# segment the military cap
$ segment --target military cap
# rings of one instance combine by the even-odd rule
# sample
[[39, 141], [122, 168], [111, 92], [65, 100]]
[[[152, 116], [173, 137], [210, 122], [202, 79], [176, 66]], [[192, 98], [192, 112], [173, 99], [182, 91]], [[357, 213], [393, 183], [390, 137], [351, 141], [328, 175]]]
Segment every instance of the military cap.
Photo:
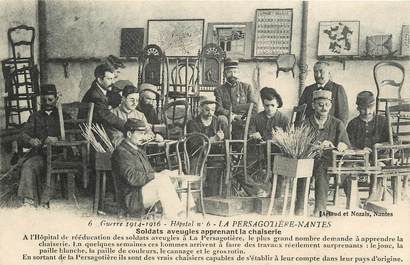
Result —
[[210, 100], [206, 99], [202, 100], [201, 99], [199, 103], [201, 107], [205, 105], [212, 104], [218, 105], [216, 104], [219, 104], [215, 101]]
[[356, 103], [358, 106], [362, 106], [366, 107], [376, 103], [376, 100], [374, 94], [370, 91], [361, 91], [357, 96]]
[[131, 118], [127, 120], [127, 130], [132, 131], [144, 131], [146, 130], [146, 126], [144, 121], [143, 121], [139, 119]]
[[126, 97], [131, 94], [135, 93], [139, 93], [138, 87], [137, 89], [135, 86], [131, 85], [126, 85], [123, 89], [122, 96], [125, 97]]
[[278, 103], [278, 108], [282, 107], [283, 103], [282, 99], [280, 95], [274, 88], [268, 87], [263, 87], [260, 91], [260, 93], [262, 100], [265, 99], [271, 99], [276, 98], [276, 99]]
[[41, 84], [40, 90], [40, 94], [41, 96], [50, 95], [55, 95], [57, 94], [57, 90], [55, 85], [53, 84], [43, 84], [42, 86]]
[[239, 61], [231, 58], [226, 58], [224, 62], [224, 70], [236, 68], [240, 67], [239, 66]]
[[332, 100], [332, 92], [328, 90], [315, 90], [313, 93], [313, 100], [318, 99], [325, 99]]

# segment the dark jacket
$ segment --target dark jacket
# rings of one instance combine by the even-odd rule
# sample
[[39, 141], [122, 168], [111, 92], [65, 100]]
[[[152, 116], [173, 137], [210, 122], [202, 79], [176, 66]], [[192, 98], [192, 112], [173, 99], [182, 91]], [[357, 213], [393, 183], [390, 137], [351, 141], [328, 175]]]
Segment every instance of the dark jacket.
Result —
[[154, 171], [148, 160], [147, 156], [143, 150], [135, 148], [126, 138], [115, 150], [112, 155], [112, 171], [114, 175], [118, 180], [118, 185], [121, 207], [129, 213], [133, 215], [139, 216], [144, 213], [144, 209], [142, 195], [141, 191], [142, 187], [154, 178]]
[[144, 113], [145, 116], [149, 124], [160, 124], [160, 121], [159, 121], [157, 112], [154, 106], [153, 106], [149, 104], [145, 104], [141, 98], [137, 107], [137, 110], [143, 113]]
[[[374, 144], [378, 143], [387, 142], [389, 141], [389, 130], [387, 118], [384, 116], [376, 115], [374, 119], [367, 123], [362, 120], [358, 117], [355, 118], [350, 121], [347, 127], [347, 132], [351, 143], [353, 147], [359, 149], [363, 149], [364, 147], [373, 148]], [[376, 119], [377, 121], [377, 128], [376, 125]]]
[[96, 80], [94, 80], [90, 88], [83, 97], [82, 102], [89, 103], [91, 102], [94, 103], [93, 122], [101, 124], [107, 129], [111, 127], [115, 128], [119, 130], [123, 131], [123, 128], [126, 121], [121, 119], [115, 115], [110, 111], [107, 96], [106, 97], [98, 86]]
[[[325, 85], [324, 89], [332, 91], [332, 107], [329, 114], [341, 120], [346, 125], [349, 117], [348, 100], [343, 86], [333, 82], [333, 81], [329, 80]], [[308, 117], [313, 114], [314, 111], [312, 106], [313, 92], [314, 91], [319, 89], [317, 84], [313, 84], [306, 87], [303, 92], [299, 100], [298, 105], [307, 104], [305, 113], [307, 118]]]
[[263, 139], [264, 140], [272, 140], [272, 130], [275, 128], [280, 128], [284, 130], [286, 130], [289, 124], [289, 119], [283, 114], [279, 111], [276, 111], [275, 115], [273, 117], [269, 118], [265, 115], [265, 111], [261, 111], [263, 112], [260, 112], [256, 115], [252, 117], [250, 124], [249, 130], [249, 134], [256, 133], [254, 132], [259, 132]]
[[250, 103], [254, 103], [253, 111], [256, 112], [257, 106], [257, 100], [255, 92], [249, 84], [238, 81], [234, 86], [226, 82], [222, 85], [218, 87], [214, 90], [215, 99], [217, 103], [215, 115], [222, 115], [229, 116], [229, 111], [231, 105], [232, 107], [232, 111], [236, 114], [242, 114], [247, 112]]

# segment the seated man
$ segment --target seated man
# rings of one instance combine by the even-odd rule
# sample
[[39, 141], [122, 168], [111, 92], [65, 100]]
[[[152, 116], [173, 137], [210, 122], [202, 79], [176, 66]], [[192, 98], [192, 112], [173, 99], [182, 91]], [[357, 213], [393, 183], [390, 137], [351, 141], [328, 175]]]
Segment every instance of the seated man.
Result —
[[[131, 85], [129, 85], [124, 87], [122, 95], [122, 100], [121, 105], [111, 111], [118, 117], [124, 120], [130, 119], [131, 118], [141, 120], [143, 121], [147, 129], [146, 133], [151, 137], [157, 141], [162, 143], [163, 139], [159, 134], [155, 135], [151, 130], [151, 126], [146, 119], [144, 114], [136, 109], [139, 100], [139, 96], [138, 89]], [[111, 141], [116, 148], [121, 143], [124, 138], [123, 132], [117, 129], [113, 128], [110, 130], [111, 134]]]
[[146, 154], [140, 147], [146, 140], [146, 127], [143, 121], [130, 118], [129, 127], [126, 131], [126, 139], [116, 149], [112, 156], [112, 167], [113, 173], [118, 179], [118, 183], [120, 206], [129, 216], [143, 216], [145, 209], [149, 208], [159, 201], [161, 202], [163, 212], [166, 218], [170, 218], [177, 217], [183, 210], [183, 206], [168, 175], [155, 173], [149, 162]]
[[264, 111], [260, 112], [251, 119], [250, 128], [249, 127], [250, 138], [260, 140], [266, 141], [272, 139], [272, 131], [275, 129], [281, 128], [282, 130], [286, 130], [289, 124], [289, 119], [278, 110], [283, 104], [281, 96], [277, 93], [275, 89], [269, 87], [265, 87], [261, 89], [260, 94], [264, 109]]
[[60, 134], [58, 109], [56, 108], [57, 96], [56, 85], [48, 84], [41, 86], [40, 94], [41, 96], [41, 110], [31, 114], [21, 133], [21, 142], [27, 147], [31, 148], [28, 159], [23, 162], [21, 169], [21, 175], [18, 190], [18, 196], [22, 198], [25, 205], [40, 206], [48, 207], [50, 192], [49, 187], [44, 186], [45, 182], [46, 153], [44, 147], [46, 144], [57, 141]]
[[[188, 121], [187, 128], [187, 133], [197, 132], [202, 133], [209, 137], [210, 143], [215, 143], [224, 139], [228, 134], [228, 125], [226, 119], [221, 119], [215, 116], [214, 114], [216, 102], [208, 100], [201, 100], [199, 105], [199, 115], [192, 120]], [[205, 196], [213, 196], [218, 194], [218, 188], [219, 179], [222, 174], [223, 167], [220, 169], [216, 169], [208, 170], [203, 174], [207, 176], [206, 177], [204, 188], [204, 192]], [[219, 153], [224, 152], [223, 146], [214, 144], [211, 148], [211, 153]], [[219, 163], [215, 161], [209, 161], [209, 164], [212, 164]]]
[[[313, 94], [312, 106], [314, 111], [302, 124], [305, 126], [310, 126], [316, 134], [316, 142], [322, 151], [322, 155], [315, 159], [313, 174], [315, 181], [315, 202], [314, 215], [318, 215], [326, 211], [327, 200], [329, 185], [329, 177], [327, 173], [327, 169], [330, 165], [330, 157], [329, 150], [336, 148], [340, 151], [346, 150], [350, 144], [345, 127], [342, 121], [330, 115], [329, 112], [332, 106], [332, 92], [325, 90], [315, 90]], [[300, 179], [298, 182], [298, 190], [296, 206], [297, 214], [303, 207], [303, 192], [305, 179]]]
[[149, 124], [158, 124], [160, 123], [156, 109], [156, 105], [157, 97], [159, 96], [154, 85], [146, 83], [144, 83], [139, 86], [140, 95], [139, 102], [137, 107], [137, 111], [143, 112]]
[[[357, 96], [356, 102], [359, 115], [350, 121], [347, 127], [347, 131], [352, 147], [358, 149], [367, 149], [371, 152], [374, 144], [378, 143], [389, 142], [389, 132], [387, 117], [375, 114], [375, 108], [376, 100], [372, 92], [368, 91], [362, 91]], [[368, 200], [381, 200], [381, 182], [376, 183], [376, 176], [372, 174], [370, 181], [370, 195]]]

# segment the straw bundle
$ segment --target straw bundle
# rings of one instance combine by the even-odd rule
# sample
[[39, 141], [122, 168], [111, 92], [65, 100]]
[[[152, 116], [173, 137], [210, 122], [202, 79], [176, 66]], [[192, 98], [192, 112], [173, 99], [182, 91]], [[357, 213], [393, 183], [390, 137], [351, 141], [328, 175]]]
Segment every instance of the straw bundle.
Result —
[[304, 125], [299, 127], [293, 127], [286, 131], [278, 130], [273, 132], [273, 143], [280, 149], [283, 156], [296, 159], [303, 159], [312, 158], [317, 154], [318, 148], [312, 144], [315, 140], [316, 135], [313, 130], [309, 127]]
[[[89, 126], [86, 124], [82, 124], [81, 128], [82, 134], [85, 139], [90, 142], [90, 143], [97, 152], [106, 153], [111, 153], [115, 150], [104, 128], [101, 126], [97, 124], [91, 124], [93, 125]], [[97, 136], [99, 140], [101, 141], [97, 140]]]

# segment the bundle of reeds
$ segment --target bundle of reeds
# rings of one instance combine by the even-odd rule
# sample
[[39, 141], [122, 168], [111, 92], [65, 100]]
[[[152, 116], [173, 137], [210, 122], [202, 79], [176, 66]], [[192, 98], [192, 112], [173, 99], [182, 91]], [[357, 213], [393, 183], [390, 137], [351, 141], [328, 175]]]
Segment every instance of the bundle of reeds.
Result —
[[82, 124], [81, 128], [83, 137], [92, 145], [96, 152], [107, 153], [111, 153], [115, 150], [104, 128], [101, 126], [97, 124], [92, 124], [90, 127], [86, 124]]
[[273, 132], [273, 142], [280, 150], [283, 156], [296, 159], [305, 159], [312, 158], [316, 155], [318, 150], [317, 146], [313, 145], [315, 141], [316, 135], [310, 127], [304, 125], [299, 127], [292, 127], [285, 131], [281, 130], [277, 130]]

